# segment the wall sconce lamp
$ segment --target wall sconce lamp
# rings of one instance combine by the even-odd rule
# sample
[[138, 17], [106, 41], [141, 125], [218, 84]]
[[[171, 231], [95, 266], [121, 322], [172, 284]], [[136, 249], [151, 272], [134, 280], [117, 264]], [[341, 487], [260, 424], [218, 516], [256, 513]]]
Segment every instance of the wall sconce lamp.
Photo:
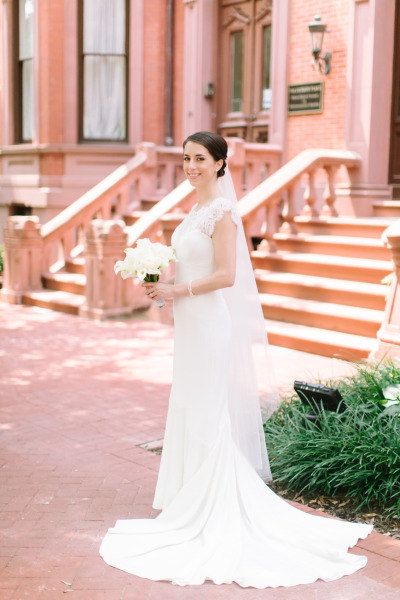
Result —
[[[316, 14], [312, 22], [308, 24], [309, 31], [311, 35], [312, 51], [314, 62], [317, 65], [320, 72], [324, 72], [325, 76], [329, 74], [331, 69], [331, 58], [332, 56], [330, 52], [326, 52], [324, 57], [320, 57], [322, 49], [324, 34], [327, 30], [327, 25], [322, 22], [320, 15]], [[324, 62], [324, 68], [322, 67]]]

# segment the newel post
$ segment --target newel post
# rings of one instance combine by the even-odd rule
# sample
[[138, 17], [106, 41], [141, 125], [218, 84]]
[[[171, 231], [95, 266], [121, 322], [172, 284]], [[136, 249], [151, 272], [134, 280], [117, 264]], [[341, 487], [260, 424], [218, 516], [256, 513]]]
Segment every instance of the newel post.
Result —
[[392, 280], [386, 302], [386, 307], [382, 325], [377, 334], [378, 342], [378, 347], [373, 356], [375, 359], [384, 356], [400, 358], [400, 219], [387, 228], [383, 234], [383, 238], [386, 242], [388, 247], [391, 251], [394, 264], [394, 271]]
[[150, 142], [142, 142], [135, 146], [136, 153], [142, 152], [146, 154], [146, 161], [139, 180], [139, 197], [142, 198], [154, 197], [157, 189], [157, 149], [155, 144]]
[[4, 273], [3, 288], [1, 292], [1, 298], [11, 304], [21, 304], [24, 293], [42, 288], [41, 279], [41, 272], [43, 253], [43, 240], [40, 233], [40, 225], [38, 216], [14, 216], [8, 218], [5, 228], [4, 259]]
[[131, 278], [124, 280], [114, 273], [114, 265], [117, 260], [121, 260], [125, 257], [124, 250], [127, 246], [127, 235], [122, 221], [96, 219], [91, 221], [86, 234], [85, 259], [85, 269], [87, 281], [86, 286], [86, 299], [79, 312], [83, 316], [100, 319], [120, 315], [129, 314], [135, 309], [148, 307], [151, 302], [144, 293], [144, 288], [134, 284]]

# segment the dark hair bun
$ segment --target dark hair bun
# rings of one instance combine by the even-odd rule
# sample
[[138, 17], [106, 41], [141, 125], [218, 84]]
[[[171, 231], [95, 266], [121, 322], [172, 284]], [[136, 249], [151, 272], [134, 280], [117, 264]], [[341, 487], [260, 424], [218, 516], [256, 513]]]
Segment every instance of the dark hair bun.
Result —
[[224, 176], [226, 167], [227, 165], [226, 158], [227, 157], [223, 158], [223, 163], [222, 167], [218, 170], [217, 174], [217, 178]]

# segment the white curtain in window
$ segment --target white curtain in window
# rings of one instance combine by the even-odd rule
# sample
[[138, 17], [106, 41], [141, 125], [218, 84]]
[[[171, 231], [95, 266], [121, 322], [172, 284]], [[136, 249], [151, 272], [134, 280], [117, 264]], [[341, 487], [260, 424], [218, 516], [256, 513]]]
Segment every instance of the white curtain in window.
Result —
[[84, 114], [83, 131], [85, 139], [95, 139], [118, 140], [125, 139], [126, 133], [125, 116], [126, 112], [125, 101], [125, 58], [116, 56], [85, 56], [84, 61]]
[[21, 60], [33, 58], [34, 46], [34, 0], [19, 0], [19, 59]]
[[85, 139], [96, 139], [119, 140], [125, 139], [126, 135], [126, 25], [126, 0], [84, 0], [83, 19], [83, 68], [84, 72], [83, 81], [84, 88], [83, 95], [83, 134]]
[[125, 0], [84, 0], [83, 25], [83, 50], [84, 54], [125, 54]]
[[22, 141], [31, 141], [34, 137], [34, 86], [33, 63], [33, 59], [22, 61]]
[[34, 22], [35, 4], [34, 0], [19, 0], [19, 62], [21, 70], [22, 117], [22, 141], [28, 141], [34, 139], [34, 110], [35, 104], [34, 81], [34, 66], [33, 62], [34, 52]]

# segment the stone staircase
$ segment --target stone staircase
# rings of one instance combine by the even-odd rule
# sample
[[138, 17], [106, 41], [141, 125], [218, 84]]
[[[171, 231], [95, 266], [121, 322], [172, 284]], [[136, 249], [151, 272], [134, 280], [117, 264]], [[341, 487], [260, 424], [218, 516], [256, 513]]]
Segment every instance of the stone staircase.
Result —
[[[36, 306], [75, 315], [79, 314], [79, 309], [83, 304], [85, 299], [84, 294], [86, 282], [85, 267], [85, 261], [81, 253], [77, 256], [65, 261], [65, 265], [61, 270], [56, 273], [45, 273], [42, 277], [42, 284], [44, 289], [37, 291], [31, 291], [23, 295], [22, 299], [23, 303], [27, 305]], [[148, 210], [154, 206], [160, 199], [146, 197], [141, 200], [140, 210], [134, 211], [130, 214], [122, 216], [126, 225], [132, 225]]]
[[374, 205], [374, 216], [367, 218], [333, 217], [316, 219], [298, 216], [293, 219], [297, 234], [276, 233], [272, 238], [277, 251], [259, 249], [251, 254], [266, 323], [266, 329], [270, 343], [309, 352], [352, 360], [366, 358], [375, 346], [377, 332], [382, 322], [388, 285], [382, 284], [382, 279], [392, 271], [391, 255], [381, 240], [382, 233], [396, 218], [400, 218], [400, 203], [390, 203], [390, 215], [385, 217], [388, 206], [387, 202]]
[[[392, 255], [381, 240], [382, 233], [400, 214], [400, 200], [374, 202], [371, 217], [335, 216], [335, 173], [339, 167], [344, 166], [351, 182], [351, 169], [358, 169], [361, 159], [354, 152], [338, 150], [312, 149], [302, 152], [280, 168], [273, 167], [268, 177], [259, 173], [256, 180], [251, 180], [239, 206], [249, 241], [253, 237], [252, 227], [260, 214], [265, 223], [268, 234], [251, 256], [264, 314], [267, 332], [270, 343], [309, 352], [355, 360], [367, 357], [376, 345], [376, 335], [382, 323], [389, 286], [383, 284], [382, 279], [393, 271]], [[160, 173], [167, 172], [164, 168], [159, 171], [151, 149], [146, 148], [78, 200], [62, 214], [40, 228], [35, 241], [45, 252], [42, 264], [50, 265], [44, 272], [37, 261], [30, 266], [36, 269], [36, 275], [25, 279], [23, 297], [18, 297], [18, 284], [23, 274], [10, 279], [10, 300], [76, 314], [86, 314], [89, 301], [93, 315], [110, 314], [103, 298], [120, 298], [110, 266], [125, 246], [118, 246], [118, 254], [108, 255], [108, 268], [104, 271], [104, 257], [92, 252], [88, 269], [90, 285], [86, 285], [86, 271], [81, 235], [93, 218], [109, 224], [115, 218], [123, 219], [130, 228], [127, 235], [127, 244], [131, 245], [143, 235], [169, 243], [173, 231], [191, 205], [191, 188], [175, 182], [176, 165], [169, 163], [168, 183], [158, 188], [153, 185]], [[31, 239], [37, 226], [32, 222], [26, 230], [27, 239], [24, 260], [29, 262], [32, 255]], [[63, 249], [62, 269], [56, 270], [48, 252], [55, 252], [57, 245]], [[265, 161], [267, 149], [263, 148], [249, 172], [255, 174]], [[317, 203], [316, 179], [325, 173], [325, 188]], [[242, 188], [245, 163], [237, 166], [237, 190]], [[133, 211], [129, 202], [130, 190], [135, 190], [135, 202]], [[304, 206], [296, 206], [294, 199], [303, 194]], [[20, 243], [21, 234], [16, 223], [15, 239]], [[13, 267], [16, 274], [21, 263], [20, 259]], [[126, 315], [132, 308], [129, 300], [126, 305]], [[93, 286], [93, 272], [96, 278], [97, 288]], [[305, 181], [305, 187], [299, 188], [301, 181]], [[99, 256], [95, 272], [93, 265]]]
[[[261, 248], [252, 252], [252, 259], [266, 323], [266, 329], [270, 343], [308, 352], [354, 360], [366, 357], [374, 347], [377, 331], [381, 325], [388, 286], [381, 283], [382, 279], [392, 271], [391, 255], [381, 240], [381, 234], [396, 217], [400, 219], [400, 203], [391, 202], [389, 216], [383, 217], [390, 205], [386, 202], [374, 205], [375, 216], [368, 218], [334, 217], [317, 219], [298, 216], [293, 219], [297, 233], [276, 233], [273, 237], [276, 252]], [[48, 308], [76, 315], [84, 301], [85, 273], [84, 258], [78, 256], [67, 261], [64, 268], [56, 273], [47, 273], [42, 276], [43, 290], [26, 293], [23, 298], [24, 303]], [[163, 229], [168, 243], [172, 232], [185, 213], [175, 212], [163, 216]], [[123, 218], [127, 225], [135, 223], [158, 199], [145, 199], [140, 209]]]

